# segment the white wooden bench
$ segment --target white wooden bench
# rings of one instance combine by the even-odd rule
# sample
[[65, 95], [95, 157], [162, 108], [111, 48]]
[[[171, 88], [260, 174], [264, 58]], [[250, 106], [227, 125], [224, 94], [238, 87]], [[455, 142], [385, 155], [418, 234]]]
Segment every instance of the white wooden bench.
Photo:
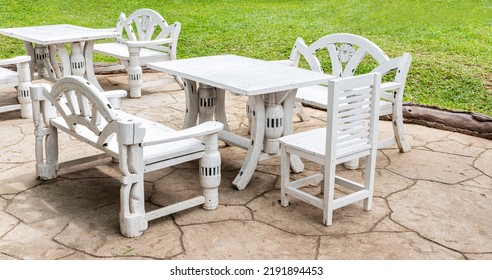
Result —
[[[185, 130], [177, 131], [158, 123], [143, 119], [115, 109], [104, 95], [92, 84], [79, 76], [67, 76], [56, 82], [51, 90], [45, 85], [33, 85], [31, 88], [33, 104], [33, 118], [36, 140], [35, 145], [37, 177], [46, 180], [55, 179], [60, 168], [93, 161], [105, 156], [111, 157], [118, 160], [121, 173], [120, 212], [120, 229], [123, 236], [134, 237], [141, 235], [148, 226], [148, 221], [199, 205], [208, 210], [215, 209], [218, 205], [218, 188], [221, 178], [220, 165], [221, 161], [218, 149], [218, 133], [224, 126], [219, 122], [207, 122]], [[172, 166], [199, 158], [199, 175], [203, 193], [199, 196], [148, 212], [145, 211], [144, 190], [144, 173]], [[58, 161], [58, 131], [64, 132], [102, 151], [102, 154], [60, 163]], [[202, 137], [200, 141], [194, 137]]]

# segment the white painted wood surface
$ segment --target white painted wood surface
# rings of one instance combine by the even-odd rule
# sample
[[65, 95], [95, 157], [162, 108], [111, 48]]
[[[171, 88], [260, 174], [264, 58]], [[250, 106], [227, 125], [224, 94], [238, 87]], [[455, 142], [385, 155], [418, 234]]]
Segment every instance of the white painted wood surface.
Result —
[[[148, 64], [146, 63], [170, 60], [176, 60], [177, 56], [177, 46], [181, 25], [178, 21], [169, 25], [163, 17], [156, 11], [149, 9], [140, 9], [135, 11], [127, 17], [124, 13], [121, 13], [116, 24], [116, 29], [119, 35], [114, 42], [97, 44], [93, 47], [95, 52], [114, 57], [120, 60], [122, 68], [126, 68], [128, 73], [128, 83], [130, 86], [130, 97], [137, 98], [141, 96], [141, 89], [150, 86], [155, 86], [163, 82], [170, 82], [166, 80], [156, 81], [149, 83], [144, 83], [142, 70], [141, 66]], [[183, 87], [182, 82], [179, 78], [175, 80]], [[107, 69], [115, 69], [113, 67]]]
[[[30, 92], [31, 79], [29, 65], [32, 57], [26, 56], [20, 56], [8, 59], [0, 59], [0, 89], [11, 88], [17, 88], [17, 96], [18, 104], [8, 104], [0, 107], [0, 113], [9, 111], [20, 110], [21, 116], [23, 118], [30, 118], [32, 115], [32, 110]], [[2, 67], [10, 64], [14, 64], [18, 67], [15, 71]]]
[[[147, 64], [151, 68], [181, 77], [184, 81], [186, 98], [186, 109], [184, 127], [193, 127], [198, 122], [215, 119], [223, 123], [226, 129], [219, 134], [221, 139], [230, 144], [237, 145], [248, 150], [246, 157], [239, 173], [233, 182], [234, 186], [240, 190], [245, 188], [249, 182], [259, 161], [280, 154], [278, 138], [283, 135], [287, 135], [293, 133], [292, 118], [292, 111], [295, 93], [298, 87], [309, 86], [327, 82], [332, 76], [303, 69], [256, 59], [232, 55], [219, 55], [153, 63]], [[251, 128], [250, 140], [228, 131], [225, 110], [224, 96], [225, 90], [250, 97], [251, 115], [255, 116]], [[303, 168], [302, 162], [294, 156], [291, 162], [293, 170], [300, 172]]]
[[[371, 57], [378, 65], [370, 72], [378, 72], [391, 77], [391, 81], [382, 84], [383, 92], [381, 96], [381, 102], [380, 115], [391, 115], [394, 133], [394, 138], [380, 141], [380, 148], [396, 143], [401, 152], [408, 152], [412, 148], [405, 134], [402, 111], [404, 89], [412, 58], [409, 53], [404, 53], [403, 56], [391, 59], [374, 43], [367, 39], [357, 35], [344, 33], [326, 35], [307, 46], [301, 38], [297, 38], [289, 59], [296, 67], [301, 59], [305, 59], [311, 70], [322, 73], [329, 71], [322, 68], [322, 56], [328, 53], [331, 67], [330, 72], [336, 77], [352, 77], [365, 57]], [[296, 96], [296, 101], [316, 108], [326, 109], [328, 97], [326, 87], [320, 86], [300, 88]], [[298, 114], [301, 120], [307, 118], [301, 106]], [[350, 168], [357, 168], [359, 162], [355, 161], [345, 165]]]
[[[219, 122], [208, 122], [178, 132], [159, 123], [149, 121], [113, 108], [107, 97], [91, 83], [78, 76], [67, 76], [56, 82], [51, 90], [45, 85], [39, 84], [31, 86], [33, 105], [33, 118], [36, 139], [35, 146], [37, 176], [41, 179], [48, 180], [56, 178], [59, 168], [88, 162], [102, 157], [98, 155], [62, 163], [58, 163], [58, 130], [63, 132], [102, 151], [104, 155], [117, 159], [121, 173], [120, 210], [120, 230], [123, 235], [129, 237], [138, 237], [148, 226], [148, 221], [157, 218], [199, 205], [208, 210], [212, 210], [218, 207], [218, 188], [221, 177], [220, 167], [221, 161], [218, 149], [218, 132], [224, 127]], [[150, 212], [145, 212], [144, 173], [171, 166], [199, 158], [199, 176], [203, 194]]]
[[94, 72], [93, 61], [93, 46], [95, 40], [111, 38], [116, 38], [118, 34], [116, 29], [96, 29], [73, 25], [65, 24], [59, 24], [55, 25], [31, 26], [25, 27], [0, 29], [0, 34], [18, 39], [23, 40], [27, 50], [27, 54], [33, 58], [31, 62], [31, 73], [37, 70], [38, 75], [43, 78], [50, 79], [54, 81], [68, 75], [77, 75], [82, 76], [101, 89]]
[[[319, 128], [290, 135], [280, 138], [281, 146], [281, 204], [286, 208], [289, 204], [289, 196], [299, 199], [323, 210], [323, 223], [328, 226], [332, 224], [333, 210], [358, 201], [363, 200], [364, 204], [363, 210], [371, 210], [377, 152], [377, 130], [379, 115], [379, 106], [381, 86], [381, 73], [375, 73], [343, 78], [339, 78], [328, 82], [327, 119], [326, 128]], [[364, 174], [365, 180], [363, 185], [335, 175], [336, 165], [366, 156], [368, 157]], [[290, 179], [290, 158], [293, 154], [322, 166], [320, 172], [300, 178], [297, 174], [295, 181]], [[322, 198], [306, 192], [302, 188], [302, 187], [322, 182], [321, 187]], [[338, 197], [334, 198], [335, 184], [345, 187], [350, 191]]]
[[151, 68], [215, 87], [225, 89], [235, 93], [247, 96], [265, 94], [325, 83], [331, 78], [331, 75], [317, 73], [307, 70], [269, 62], [262, 60], [234, 55], [219, 55], [212, 56], [192, 58], [166, 62], [151, 63], [147, 66]]

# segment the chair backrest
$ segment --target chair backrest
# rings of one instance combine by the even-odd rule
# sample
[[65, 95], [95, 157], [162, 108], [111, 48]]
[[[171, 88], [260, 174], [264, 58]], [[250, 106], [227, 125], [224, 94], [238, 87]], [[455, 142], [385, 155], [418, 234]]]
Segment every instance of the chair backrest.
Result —
[[360, 153], [364, 153], [368, 154], [370, 150], [377, 148], [377, 126], [379, 118], [379, 102], [381, 87], [381, 73], [372, 73], [351, 77], [339, 78], [328, 82], [328, 100], [326, 138], [326, 154], [327, 160], [335, 161], [348, 154]]
[[[169, 25], [163, 17], [156, 11], [149, 9], [140, 9], [135, 11], [127, 17], [124, 13], [121, 13], [117, 22], [116, 28], [120, 35], [120, 36], [116, 41], [124, 43], [128, 41], [149, 41], [168, 38], [174, 39], [173, 43], [171, 43], [171, 48], [175, 49], [181, 26], [179, 22]], [[150, 47], [150, 48], [162, 51], [168, 51], [168, 47], [160, 46], [160, 44]]]
[[390, 60], [388, 56], [374, 43], [367, 39], [357, 35], [346, 33], [339, 33], [325, 36], [317, 40], [308, 47], [301, 38], [297, 38], [289, 59], [292, 60], [297, 67], [299, 63], [301, 56], [305, 58], [311, 69], [318, 72], [328, 72], [323, 69], [324, 64], [321, 58], [326, 54], [323, 50], [327, 51], [329, 58], [329, 63], [331, 66], [331, 74], [338, 77], [346, 77], [353, 76], [364, 58], [368, 56], [373, 59], [377, 65], [383, 64]]
[[118, 115], [108, 100], [101, 91], [91, 83], [78, 76], [67, 76], [59, 80], [55, 83], [50, 91], [44, 89], [44, 97], [55, 107], [57, 112], [63, 119], [69, 129], [73, 132], [79, 134], [84, 134], [85, 137], [100, 146], [104, 146], [111, 138], [110, 137], [116, 132]]

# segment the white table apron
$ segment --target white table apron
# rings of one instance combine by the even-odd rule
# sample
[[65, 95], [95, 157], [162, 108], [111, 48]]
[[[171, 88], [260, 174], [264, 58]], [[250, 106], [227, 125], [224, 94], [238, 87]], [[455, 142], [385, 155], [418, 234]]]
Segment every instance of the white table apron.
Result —
[[[27, 54], [34, 58], [31, 62], [31, 70], [32, 76], [36, 68], [39, 77], [52, 80], [56, 80], [64, 76], [71, 75], [77, 75], [85, 78], [102, 90], [95, 76], [93, 64], [93, 49], [94, 41], [98, 39], [113, 38], [117, 36], [116, 30], [110, 29], [94, 29], [70, 25], [65, 25], [52, 25], [14, 28], [0, 29], [0, 34], [23, 40], [26, 48]], [[57, 55], [60, 59], [61, 69], [57, 60]]]
[[[214, 71], [223, 72], [220, 64], [205, 75], [193, 74], [193, 69], [178, 69], [167, 62], [158, 63], [149, 63], [149, 67], [182, 77], [185, 85], [186, 105], [184, 124], [185, 128], [196, 125], [197, 121], [200, 123], [215, 119], [224, 124], [224, 130], [219, 133], [220, 139], [229, 144], [243, 148], [247, 150], [247, 154], [241, 169], [232, 184], [240, 191], [247, 186], [259, 162], [279, 155], [279, 138], [283, 135], [287, 135], [293, 133], [293, 107], [298, 83], [283, 82], [281, 87], [267, 87], [259, 89], [247, 86], [233, 86], [234, 82], [222, 84], [223, 80]], [[251, 134], [249, 139], [232, 133], [228, 127], [225, 109], [225, 92], [226, 88], [232, 92], [248, 96], [252, 108], [251, 113], [254, 120], [250, 129]], [[202, 65], [204, 69], [207, 62], [216, 60], [226, 64], [230, 63], [236, 67], [242, 63], [254, 65], [252, 69], [261, 69], [265, 66], [269, 67], [272, 62], [268, 62], [230, 55], [199, 58], [197, 62], [204, 62], [204, 65], [191, 63], [199, 69]], [[331, 76], [308, 71], [310, 77], [307, 83], [311, 85], [327, 81]], [[291, 157], [291, 167], [294, 172], [301, 172], [304, 168], [303, 164], [298, 157]], [[279, 71], [285, 70], [297, 72], [305, 70], [283, 65], [272, 67]], [[179, 60], [175, 64], [186, 63]], [[251, 78], [252, 84], [257, 79]], [[298, 82], [304, 87], [303, 82]], [[241, 70], [236, 70], [242, 74]]]

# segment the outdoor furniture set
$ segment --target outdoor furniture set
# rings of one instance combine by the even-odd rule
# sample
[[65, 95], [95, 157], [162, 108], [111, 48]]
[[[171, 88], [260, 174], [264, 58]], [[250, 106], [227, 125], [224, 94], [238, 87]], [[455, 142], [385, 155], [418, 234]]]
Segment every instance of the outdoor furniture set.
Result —
[[[18, 63], [17, 72], [0, 67], [0, 87], [17, 87], [23, 118], [33, 117], [35, 132], [36, 173], [39, 178], [45, 180], [56, 179], [58, 169], [110, 156], [118, 163], [121, 172], [120, 207], [120, 231], [126, 237], [138, 237], [148, 226], [148, 221], [199, 205], [210, 211], [218, 207], [218, 188], [221, 178], [221, 160], [217, 140], [246, 149], [248, 154], [233, 184], [240, 191], [247, 186], [259, 161], [281, 155], [281, 206], [289, 206], [289, 195], [323, 209], [323, 223], [331, 226], [334, 209], [362, 200], [364, 210], [371, 210], [374, 185], [376, 150], [391, 141], [377, 142], [378, 116], [392, 114], [395, 137], [389, 140], [396, 142], [401, 152], [409, 151], [410, 147], [404, 133], [401, 111], [403, 91], [412, 57], [406, 53], [401, 57], [389, 59], [380, 48], [367, 39], [351, 34], [334, 34], [326, 36], [307, 46], [300, 37], [295, 43], [289, 61], [266, 61], [233, 55], [221, 55], [175, 60], [180, 23], [169, 24], [155, 11], [141, 8], [128, 17], [121, 13], [116, 29], [94, 29], [65, 25], [0, 29], [1, 34], [24, 40], [29, 56], [0, 61], [2, 63]], [[176, 131], [164, 125], [126, 113], [121, 109], [119, 100], [127, 94], [123, 90], [104, 92], [97, 82], [92, 61], [93, 51], [117, 57], [127, 70], [131, 97], [141, 97], [143, 65], [170, 74], [184, 88], [186, 103], [183, 130]], [[199, 159], [199, 175], [202, 192], [199, 196], [148, 212], [145, 211], [144, 173]], [[246, 138], [232, 133], [227, 123], [225, 98], [226, 91], [248, 97], [246, 112], [250, 120], [250, 137]], [[64, 162], [58, 162], [58, 134], [60, 130], [100, 150], [102, 154]], [[326, 110], [326, 127], [293, 134], [293, 117], [296, 112], [304, 121], [308, 118], [300, 103]], [[364, 183], [360, 184], [335, 175], [335, 165], [349, 162], [349, 167], [356, 168], [360, 157], [367, 157]], [[301, 173], [304, 167], [301, 158], [321, 164], [321, 172], [290, 182], [290, 172]], [[370, 73], [356, 73], [357, 68], [366, 55], [373, 58], [377, 65]], [[319, 52], [324, 49], [328, 51], [332, 69], [331, 74], [324, 74]], [[323, 182], [321, 188], [322, 197], [314, 196], [303, 191], [302, 186]], [[30, 85], [36, 71], [39, 76], [55, 81], [54, 85], [42, 84]], [[334, 194], [335, 184], [348, 188], [349, 194], [335, 199]], [[94, 44], [96, 39], [115, 38], [113, 43]], [[382, 82], [382, 76], [391, 73], [395, 76]], [[307, 62], [308, 69], [301, 68], [300, 60]]]

